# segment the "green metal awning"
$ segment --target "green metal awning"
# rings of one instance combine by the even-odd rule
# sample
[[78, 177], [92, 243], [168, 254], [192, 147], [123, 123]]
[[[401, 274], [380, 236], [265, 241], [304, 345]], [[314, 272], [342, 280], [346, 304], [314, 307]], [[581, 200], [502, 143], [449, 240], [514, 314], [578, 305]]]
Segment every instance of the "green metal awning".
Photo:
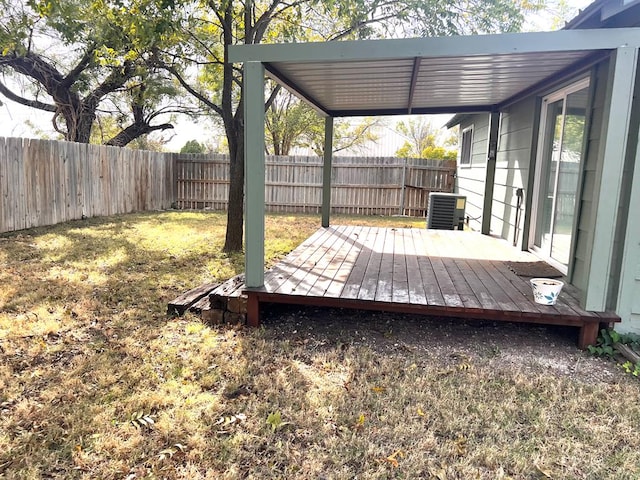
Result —
[[408, 39], [356, 41], [292, 44], [231, 46], [229, 52], [231, 62], [261, 62], [270, 77], [311, 104], [324, 115], [336, 117], [377, 115], [480, 112], [494, 110], [552, 78], [572, 73], [593, 63], [594, 59], [621, 46], [637, 46], [640, 41], [640, 29], [602, 29], [549, 32]]

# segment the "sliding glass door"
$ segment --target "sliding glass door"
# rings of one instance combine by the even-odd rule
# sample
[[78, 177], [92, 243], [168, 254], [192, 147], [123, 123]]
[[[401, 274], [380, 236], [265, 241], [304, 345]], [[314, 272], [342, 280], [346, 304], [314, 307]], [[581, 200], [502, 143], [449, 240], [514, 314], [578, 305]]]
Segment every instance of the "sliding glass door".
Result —
[[577, 203], [578, 185], [583, 158], [583, 143], [585, 132], [589, 82], [585, 79], [543, 99], [536, 179], [536, 210], [534, 218], [533, 239], [533, 250], [565, 273], [568, 269]]

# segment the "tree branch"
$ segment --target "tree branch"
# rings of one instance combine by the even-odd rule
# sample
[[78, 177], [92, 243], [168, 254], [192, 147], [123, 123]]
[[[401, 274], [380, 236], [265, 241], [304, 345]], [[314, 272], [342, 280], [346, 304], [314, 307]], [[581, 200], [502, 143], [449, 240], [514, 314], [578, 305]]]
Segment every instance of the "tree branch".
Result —
[[95, 109], [100, 100], [106, 95], [115, 91], [123, 86], [128, 80], [134, 76], [135, 69], [132, 62], [125, 62], [122, 68], [116, 68], [111, 73], [104, 81], [85, 97], [84, 103]]
[[11, 91], [0, 81], [0, 93], [9, 99], [13, 101], [26, 106], [50, 112], [56, 112], [57, 110], [56, 106], [44, 103], [37, 100], [30, 100], [17, 95]]
[[7, 65], [17, 72], [33, 79], [44, 87], [49, 94], [53, 96], [56, 89], [64, 79], [63, 75], [52, 65], [43, 60], [39, 55], [32, 53], [28, 53], [24, 56], [20, 56], [14, 52], [7, 55], [0, 56], [0, 65]]
[[69, 88], [73, 83], [77, 81], [82, 72], [88, 67], [92, 60], [93, 54], [95, 50], [95, 45], [91, 45], [84, 55], [80, 60], [74, 69], [70, 71], [60, 84], [61, 88]]
[[146, 123], [140, 124], [136, 122], [123, 130], [104, 144], [106, 145], [123, 147], [143, 135], [150, 133], [154, 131], [172, 129], [175, 127], [171, 124], [164, 124], [152, 126]]
[[163, 68], [169, 72], [176, 78], [183, 88], [217, 114], [221, 116], [222, 115], [222, 111], [221, 107], [214, 103], [209, 100], [205, 95], [198, 91], [190, 85], [185, 80], [175, 67], [161, 63], [160, 67]]
[[361, 21], [360, 21], [339, 33], [329, 39], [330, 41], [334, 41], [339, 40], [369, 25], [377, 23], [381, 23], [387, 20], [394, 18], [399, 14], [396, 11], [395, 13], [380, 17], [373, 18]]
[[275, 88], [272, 91], [269, 97], [265, 103], [265, 111], [269, 109], [274, 102], [279, 92], [281, 91], [282, 87], [280, 84], [276, 84]]

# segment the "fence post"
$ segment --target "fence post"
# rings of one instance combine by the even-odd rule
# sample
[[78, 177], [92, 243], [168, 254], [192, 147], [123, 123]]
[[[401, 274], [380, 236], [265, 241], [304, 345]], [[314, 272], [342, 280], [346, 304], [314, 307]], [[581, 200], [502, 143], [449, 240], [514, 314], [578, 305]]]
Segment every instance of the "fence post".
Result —
[[178, 198], [178, 168], [177, 164], [178, 158], [179, 153], [171, 153], [171, 162], [170, 162], [172, 173], [172, 191], [171, 196], [172, 194], [171, 206], [177, 208]]
[[404, 156], [404, 161], [403, 165], [401, 185], [401, 197], [399, 215], [404, 215], [405, 205], [406, 183], [406, 173], [408, 158]]

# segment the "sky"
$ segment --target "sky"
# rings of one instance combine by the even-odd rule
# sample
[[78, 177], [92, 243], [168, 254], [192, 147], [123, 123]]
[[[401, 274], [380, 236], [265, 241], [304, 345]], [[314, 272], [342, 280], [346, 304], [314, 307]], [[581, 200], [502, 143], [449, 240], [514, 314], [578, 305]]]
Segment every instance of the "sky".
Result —
[[[50, 114], [23, 106], [0, 96], [0, 137], [53, 138], [57, 135], [52, 126]], [[196, 140], [205, 144], [216, 144], [215, 138], [221, 134], [214, 130], [211, 122], [201, 121], [196, 122], [185, 118], [174, 122], [174, 129], [160, 134], [171, 139], [164, 147], [169, 151], [178, 151], [188, 140]], [[377, 155], [392, 155], [402, 144], [404, 140], [395, 133], [394, 126], [398, 121], [406, 120], [406, 117], [388, 117], [386, 121], [386, 125], [379, 134], [383, 139], [378, 145], [373, 147], [370, 154]], [[548, 16], [540, 15], [533, 15], [528, 18], [524, 29], [528, 31], [542, 31], [551, 29], [551, 21]], [[569, 8], [582, 9], [592, 2], [589, 0], [567, 0]], [[434, 124], [438, 126], [444, 125], [450, 116], [431, 116]]]

